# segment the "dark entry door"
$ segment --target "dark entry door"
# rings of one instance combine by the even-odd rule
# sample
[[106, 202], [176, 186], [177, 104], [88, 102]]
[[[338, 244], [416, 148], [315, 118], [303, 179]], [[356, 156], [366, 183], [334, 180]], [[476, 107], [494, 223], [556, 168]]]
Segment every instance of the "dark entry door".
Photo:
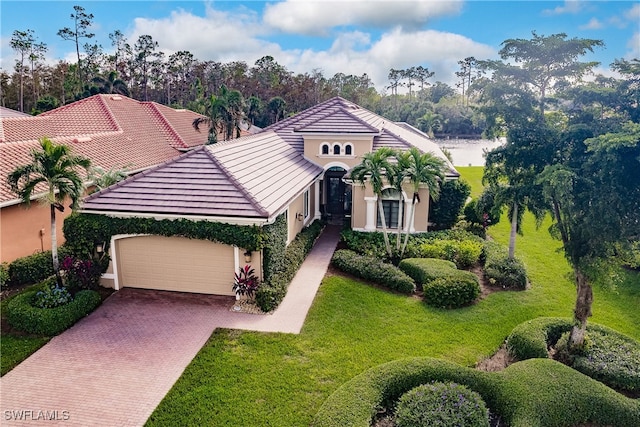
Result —
[[327, 194], [326, 205], [326, 213], [333, 215], [343, 215], [345, 212], [345, 184], [342, 179], [346, 171], [341, 168], [332, 168], [325, 173], [324, 181]]

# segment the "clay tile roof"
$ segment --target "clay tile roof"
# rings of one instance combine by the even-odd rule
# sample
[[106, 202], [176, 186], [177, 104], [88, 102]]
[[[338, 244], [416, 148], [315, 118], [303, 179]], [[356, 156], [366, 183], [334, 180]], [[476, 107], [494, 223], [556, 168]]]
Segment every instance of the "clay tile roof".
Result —
[[319, 167], [308, 162], [274, 132], [268, 132], [255, 137], [244, 138], [199, 148], [171, 161], [132, 177], [116, 185], [88, 197], [84, 202], [83, 211], [122, 212], [141, 214], [165, 214], [179, 216], [203, 216], [269, 218], [275, 215], [302, 191], [310, 185], [323, 170]]

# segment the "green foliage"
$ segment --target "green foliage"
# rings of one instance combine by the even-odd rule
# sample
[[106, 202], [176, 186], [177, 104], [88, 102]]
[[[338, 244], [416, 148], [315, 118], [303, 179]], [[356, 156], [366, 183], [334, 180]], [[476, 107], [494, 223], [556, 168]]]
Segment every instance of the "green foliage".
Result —
[[91, 255], [97, 243], [109, 243], [113, 235], [124, 234], [148, 234], [164, 236], [180, 236], [188, 238], [206, 240], [241, 247], [253, 251], [261, 249], [264, 245], [264, 238], [262, 230], [256, 226], [241, 226], [223, 223], [203, 221], [191, 221], [186, 219], [168, 220], [156, 220], [152, 218], [116, 218], [100, 215], [74, 213], [65, 220], [63, 229], [66, 240], [65, 246], [69, 249], [70, 253], [80, 256], [87, 257]]
[[[13, 286], [17, 286], [25, 284], [31, 284], [40, 282], [54, 274], [51, 251], [44, 251], [17, 259], [10, 263], [8, 268], [9, 280], [9, 284]], [[63, 257], [69, 253], [69, 249], [63, 245], [58, 251], [60, 256]]]
[[60, 288], [55, 286], [55, 282], [48, 285], [45, 289], [37, 292], [34, 296], [32, 302], [33, 306], [37, 308], [45, 308], [50, 309], [67, 304], [74, 299], [66, 288]]
[[483, 250], [483, 244], [474, 240], [444, 240], [436, 239], [424, 243], [419, 246], [419, 252], [421, 257], [428, 258], [435, 258], [453, 261], [458, 268], [464, 269], [472, 267], [479, 263]]
[[433, 382], [433, 383], [421, 385], [412, 389], [401, 396], [398, 402], [395, 414], [395, 420], [398, 427], [456, 426], [465, 427], [476, 427], [489, 426], [489, 414], [485, 404], [480, 395], [464, 386], [454, 383]]
[[101, 265], [101, 263], [95, 260], [83, 259], [70, 256], [65, 256], [61, 263], [61, 269], [64, 273], [64, 281], [65, 285], [70, 291], [74, 293], [79, 290], [84, 289], [96, 289], [99, 284], [102, 273], [105, 271], [108, 265]]
[[434, 279], [447, 276], [452, 274], [452, 271], [457, 271], [456, 266], [453, 262], [445, 260], [428, 258], [408, 258], [403, 260], [399, 263], [398, 268], [411, 277], [415, 282], [418, 288], [421, 289], [424, 284], [434, 280]]
[[385, 263], [376, 258], [367, 256], [363, 256], [349, 250], [339, 250], [334, 253], [331, 263], [335, 266], [345, 272], [372, 282], [395, 291], [407, 294], [413, 293], [415, 289], [415, 284], [412, 278], [410, 277], [397, 267], [391, 264]]
[[49, 339], [45, 337], [19, 336], [5, 335], [1, 335], [1, 344], [2, 352], [0, 352], [0, 376], [4, 375], [28, 357], [45, 344]]
[[509, 258], [505, 248], [497, 243], [491, 242], [486, 242], [485, 247], [486, 258], [484, 272], [486, 278], [492, 285], [501, 287], [504, 289], [517, 289], [522, 290], [526, 288], [527, 282], [527, 273], [524, 264], [517, 258]]
[[16, 329], [30, 333], [48, 336], [56, 335], [65, 330], [92, 311], [101, 303], [101, 297], [97, 292], [89, 290], [82, 290], [77, 293], [72, 301], [66, 304], [53, 308], [38, 308], [33, 306], [33, 303], [36, 291], [25, 292], [17, 296], [10, 301], [7, 306], [7, 319], [10, 325]]
[[486, 403], [488, 407], [512, 427], [549, 427], [565, 425], [579, 425], [591, 422], [597, 425], [640, 425], [640, 404], [632, 399], [626, 398], [600, 383], [555, 361], [535, 359], [516, 363], [499, 372], [484, 372], [432, 358], [412, 358], [398, 360], [374, 367], [355, 377], [341, 386], [325, 401], [316, 414], [312, 426], [317, 427], [369, 427], [379, 408], [392, 405], [401, 395], [413, 388], [433, 381], [450, 382], [461, 384], [478, 393]]
[[441, 186], [439, 200], [430, 204], [429, 220], [434, 224], [432, 229], [439, 230], [450, 229], [458, 220], [467, 199], [471, 192], [471, 187], [466, 181], [460, 179], [445, 181]]
[[524, 360], [532, 358], [548, 358], [548, 346], [554, 345], [563, 333], [571, 329], [572, 325], [571, 319], [546, 317], [540, 317], [520, 324], [514, 328], [507, 338], [506, 346], [509, 354], [517, 360]]
[[270, 224], [264, 227], [265, 238], [264, 259], [263, 267], [264, 275], [264, 279], [267, 283], [272, 281], [272, 275], [280, 271], [285, 271], [287, 266], [286, 259], [287, 238], [288, 232], [286, 217], [284, 214], [277, 217], [273, 224]]
[[9, 271], [9, 264], [5, 262], [4, 262], [0, 264], [0, 290], [4, 290], [8, 286], [9, 278], [10, 278]]
[[[580, 352], [572, 357], [570, 363], [571, 367], [615, 389], [633, 392], [640, 391], [640, 343], [611, 329], [598, 325], [588, 325], [583, 348]], [[570, 332], [565, 332], [557, 342], [556, 349], [559, 353], [567, 351]]]
[[[281, 248], [279, 253], [277, 249], [282, 242], [283, 229], [287, 224], [280, 217], [267, 233], [269, 237], [266, 242], [264, 259], [269, 271], [269, 275], [265, 266], [265, 281], [256, 292], [256, 303], [265, 313], [274, 310], [280, 303], [286, 294], [287, 288], [306, 256], [312, 248], [317, 238], [322, 231], [323, 225], [319, 220], [304, 228], [286, 248]], [[286, 236], [284, 242], [286, 243]]]
[[458, 308], [472, 303], [480, 294], [480, 288], [478, 279], [473, 273], [456, 270], [452, 270], [457, 272], [449, 276], [438, 278], [423, 285], [424, 300], [429, 305], [442, 308]]

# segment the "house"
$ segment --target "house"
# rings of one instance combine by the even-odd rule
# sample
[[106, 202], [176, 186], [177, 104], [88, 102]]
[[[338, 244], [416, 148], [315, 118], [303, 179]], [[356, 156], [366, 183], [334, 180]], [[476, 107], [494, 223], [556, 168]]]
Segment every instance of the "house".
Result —
[[[406, 125], [398, 125], [340, 97], [335, 97], [268, 127], [254, 135], [198, 148], [85, 198], [82, 213], [121, 218], [144, 218], [214, 222], [246, 226], [263, 227], [285, 217], [288, 243], [302, 228], [323, 216], [344, 219], [356, 230], [374, 231], [380, 228], [376, 207], [377, 197], [368, 186], [351, 185], [344, 175], [360, 161], [362, 155], [382, 147], [407, 149], [413, 146], [447, 160], [437, 145], [422, 133]], [[228, 295], [232, 294], [233, 273], [248, 261], [263, 277], [264, 251], [253, 252], [238, 245], [173, 236], [169, 237], [146, 234], [142, 231], [112, 236], [109, 243], [111, 264], [104, 283], [115, 288], [134, 287]], [[426, 231], [428, 226], [429, 190], [423, 187], [413, 222], [406, 208], [403, 225], [413, 232]], [[391, 225], [404, 219], [398, 217], [398, 194], [385, 190], [385, 205]], [[448, 161], [447, 177], [453, 179], [460, 176]], [[408, 188], [403, 194], [404, 203], [410, 205], [413, 192]]]
[[[38, 139], [48, 137], [56, 143], [69, 145], [74, 153], [89, 158], [94, 166], [100, 166], [106, 170], [113, 168], [125, 169], [131, 174], [153, 167], [205, 143], [207, 139], [207, 131], [197, 132], [190, 124], [199, 114], [186, 110], [177, 110], [152, 102], [141, 102], [119, 95], [102, 95], [93, 96], [36, 116], [29, 116], [6, 109], [0, 110], [0, 262], [11, 262], [17, 258], [51, 248], [49, 208], [33, 202], [27, 210], [19, 198], [11, 191], [7, 182], [7, 175], [18, 166], [30, 162], [30, 150], [39, 148]], [[62, 231], [63, 219], [72, 212], [66, 208], [57, 221], [59, 245], [64, 242]]]

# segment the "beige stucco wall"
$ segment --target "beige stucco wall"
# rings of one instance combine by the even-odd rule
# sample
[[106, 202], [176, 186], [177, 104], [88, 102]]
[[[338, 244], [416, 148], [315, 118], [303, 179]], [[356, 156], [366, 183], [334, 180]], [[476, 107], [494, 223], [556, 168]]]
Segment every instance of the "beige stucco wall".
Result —
[[313, 222], [315, 210], [315, 186], [313, 183], [309, 188], [309, 207], [308, 216], [299, 221], [297, 218], [297, 213], [304, 214], [304, 193], [292, 201], [288, 209], [288, 241], [292, 241], [299, 232], [306, 226]]
[[[339, 162], [344, 164], [351, 168], [356, 165], [361, 161], [361, 157], [366, 153], [372, 151], [373, 140], [373, 136], [362, 137], [354, 136], [350, 138], [341, 137], [315, 136], [306, 136], [304, 144], [304, 154], [306, 158], [324, 167], [331, 163]], [[348, 156], [344, 154], [344, 150], [345, 144], [350, 144], [353, 148], [352, 155]], [[328, 155], [321, 155], [321, 145], [327, 143], [330, 149]], [[332, 154], [334, 144], [341, 144], [341, 155], [336, 155]]]
[[[0, 262], [11, 262], [18, 258], [42, 251], [51, 250], [50, 210], [49, 205], [44, 205], [34, 200], [27, 209], [24, 204], [10, 206], [0, 209]], [[70, 201], [64, 202], [65, 212], [56, 211], [57, 242], [60, 246], [65, 240], [62, 230], [64, 221], [72, 212], [69, 207]]]

